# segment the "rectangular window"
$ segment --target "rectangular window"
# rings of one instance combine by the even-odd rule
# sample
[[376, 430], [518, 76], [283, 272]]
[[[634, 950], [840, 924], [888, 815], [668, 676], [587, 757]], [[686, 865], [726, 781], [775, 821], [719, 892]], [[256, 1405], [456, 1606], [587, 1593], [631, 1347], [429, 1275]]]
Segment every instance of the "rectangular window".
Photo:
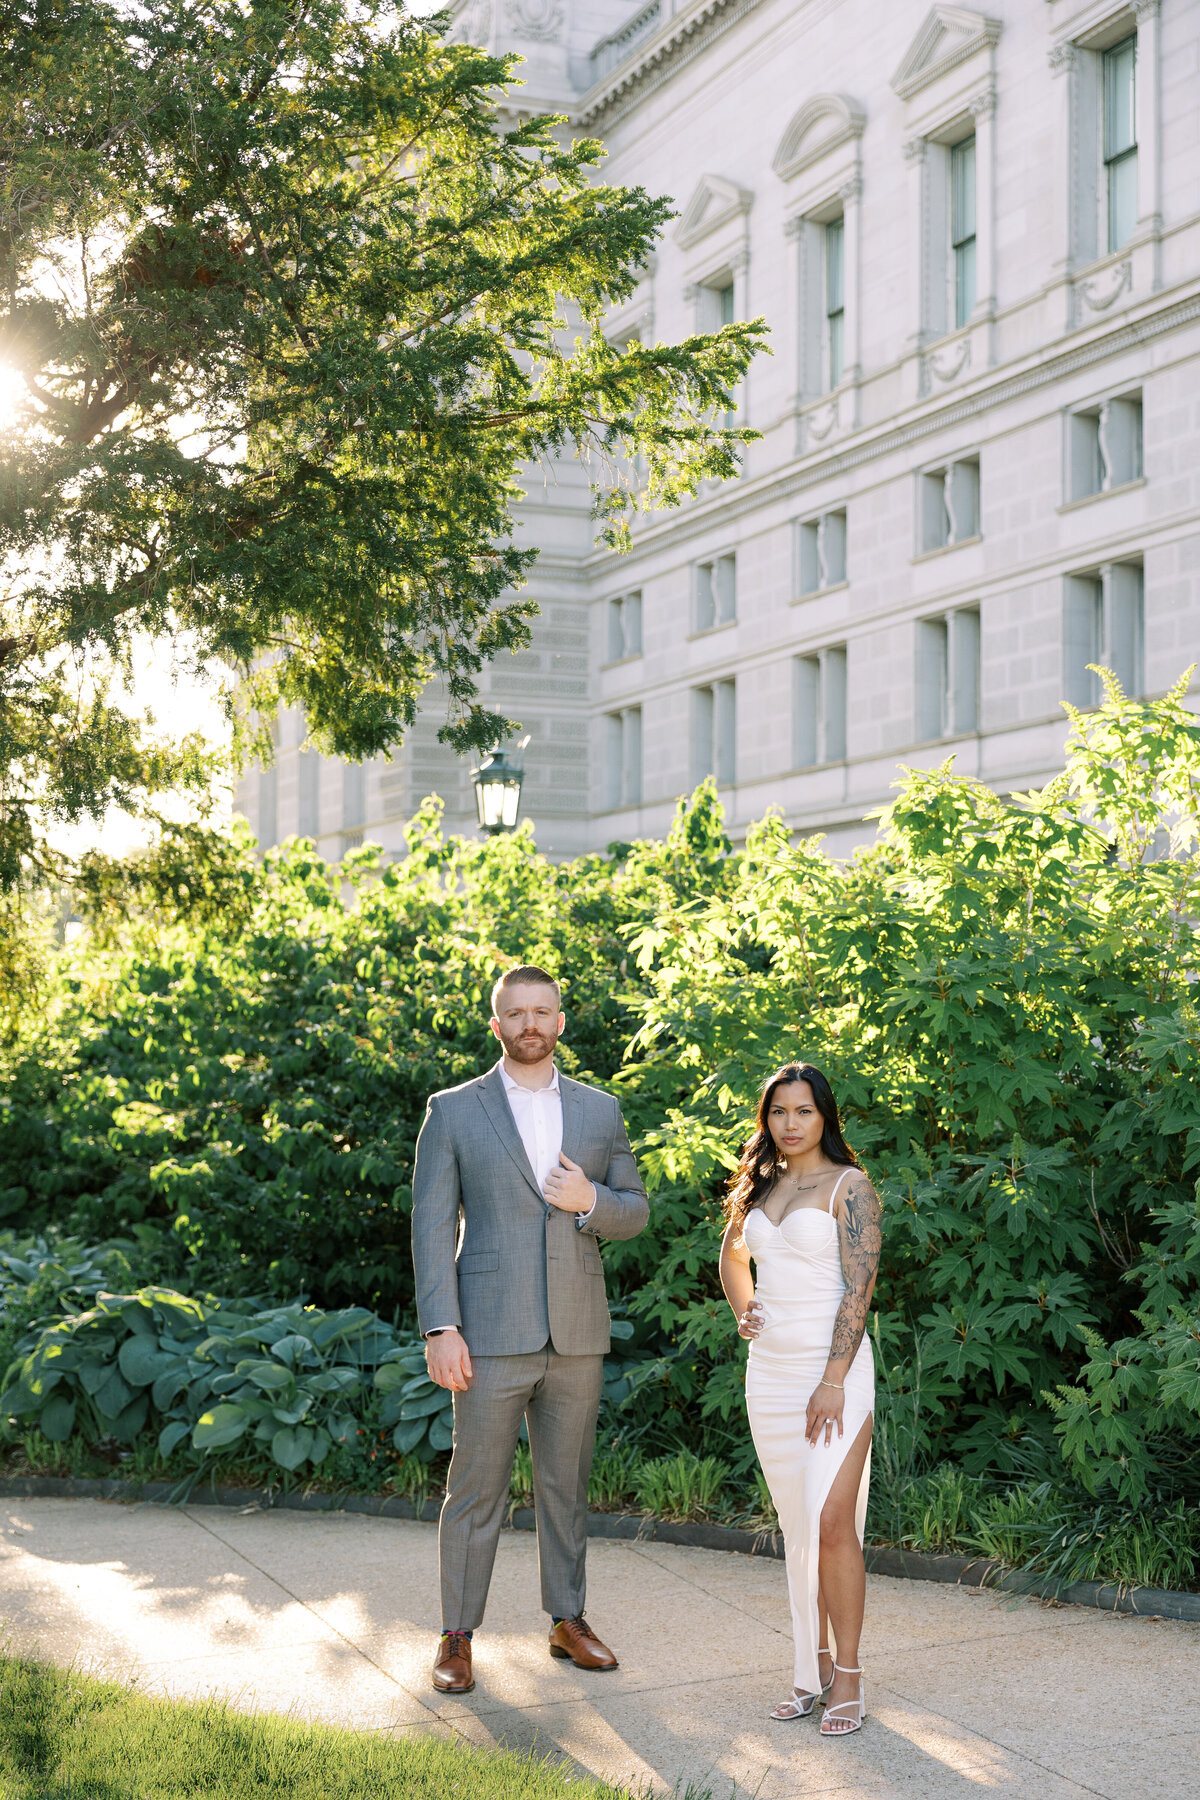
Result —
[[1100, 663], [1103, 643], [1103, 584], [1098, 575], [1080, 575], [1067, 578], [1064, 602], [1064, 697], [1072, 705], [1085, 710], [1094, 707], [1099, 701], [1099, 682], [1089, 665]]
[[980, 680], [980, 621], [978, 607], [967, 607], [918, 622], [916, 657], [916, 732], [919, 740], [929, 741], [978, 729]]
[[922, 553], [950, 546], [977, 537], [980, 533], [980, 470], [977, 458], [967, 458], [942, 468], [924, 472], [919, 478], [919, 503], [918, 542]]
[[342, 831], [349, 833], [362, 829], [366, 819], [366, 768], [362, 762], [346, 762], [343, 766], [342, 811]]
[[793, 753], [795, 766], [801, 768], [844, 760], [846, 753], [846, 645], [829, 646], [816, 654], [794, 657], [793, 662]]
[[643, 647], [642, 628], [642, 595], [640, 591], [636, 591], [624, 597], [622, 614], [624, 641], [624, 655], [629, 656], [637, 656], [642, 654]]
[[607, 637], [607, 659], [611, 662], [642, 654], [642, 597], [639, 591], [628, 595], [612, 598], [608, 604]]
[[1104, 601], [1103, 622], [1102, 662], [1117, 678], [1127, 696], [1140, 697], [1144, 688], [1143, 657], [1143, 569], [1140, 563], [1114, 563], [1101, 571], [1101, 581]]
[[834, 509], [811, 520], [800, 522], [797, 527], [796, 568], [797, 593], [801, 595], [818, 592], [846, 581], [846, 549], [847, 527], [845, 509]]
[[918, 621], [916, 684], [917, 714], [916, 725], [918, 738], [924, 742], [946, 736], [948, 727], [949, 632], [946, 617]]
[[1100, 407], [1082, 409], [1069, 415], [1067, 423], [1068, 499], [1076, 501], [1105, 491], [1105, 471], [1100, 448]]
[[300, 836], [316, 839], [320, 830], [320, 804], [319, 797], [321, 766], [321, 757], [315, 751], [301, 750], [298, 757], [298, 808], [297, 829]]
[[640, 707], [630, 707], [604, 717], [605, 804], [609, 809], [640, 804], [642, 795], [642, 716]]
[[950, 154], [950, 211], [954, 296], [954, 319], [956, 327], [966, 326], [974, 309], [976, 298], [976, 139], [973, 135], [952, 146]]
[[980, 698], [980, 613], [977, 607], [958, 608], [948, 616], [949, 638], [948, 651], [949, 673], [949, 729], [956, 734], [979, 730]]
[[260, 851], [266, 851], [278, 843], [277, 804], [277, 767], [273, 764], [260, 770], [258, 778], [257, 809], [257, 840]]
[[1143, 420], [1141, 394], [1134, 394], [1111, 399], [1070, 414], [1068, 425], [1069, 499], [1078, 499], [1104, 492], [1140, 478], [1143, 473]]
[[603, 722], [604, 780], [604, 806], [610, 810], [621, 805], [623, 757], [623, 719], [620, 712], [606, 715]]
[[720, 785], [732, 784], [736, 778], [736, 682], [732, 679], [724, 679], [692, 690], [692, 781], [694, 786], [712, 774]]
[[727, 553], [696, 566], [695, 589], [695, 630], [700, 631], [708, 630], [718, 625], [733, 622], [736, 618], [736, 554]]
[[643, 755], [642, 750], [642, 708], [638, 706], [625, 709], [624, 720], [622, 774], [623, 802], [627, 805], [640, 805], [642, 798]]
[[1132, 35], [1103, 53], [1103, 146], [1107, 207], [1107, 246], [1110, 253], [1120, 249], [1133, 234], [1138, 215], [1138, 152], [1136, 134], [1136, 35]]
[[796, 768], [807, 768], [820, 762], [820, 660], [817, 654], [793, 657], [793, 763]]
[[844, 362], [844, 219], [840, 217], [827, 223], [824, 228], [824, 254], [827, 386], [831, 390], [838, 386], [842, 378]]
[[692, 708], [691, 783], [693, 787], [715, 772], [714, 739], [714, 695], [712, 686], [702, 686], [692, 691]]
[[622, 597], [614, 597], [608, 601], [607, 622], [607, 660], [611, 662], [622, 660], [625, 654], [624, 643], [624, 628], [622, 616], [623, 602]]
[[734, 679], [725, 679], [714, 683], [714, 717], [715, 729], [714, 762], [718, 783], [722, 785], [732, 784], [736, 779], [736, 684]]

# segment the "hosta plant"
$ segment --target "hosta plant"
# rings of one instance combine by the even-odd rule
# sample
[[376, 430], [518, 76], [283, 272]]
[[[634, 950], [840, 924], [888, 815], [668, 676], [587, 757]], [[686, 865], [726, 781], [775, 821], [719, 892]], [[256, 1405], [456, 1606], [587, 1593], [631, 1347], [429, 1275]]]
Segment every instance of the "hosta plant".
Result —
[[426, 1381], [421, 1343], [359, 1307], [329, 1313], [298, 1304], [258, 1311], [149, 1286], [129, 1295], [99, 1294], [93, 1307], [30, 1332], [5, 1378], [0, 1413], [36, 1427], [54, 1443], [79, 1433], [91, 1441], [106, 1437], [129, 1443], [145, 1432], [155, 1432], [160, 1455], [188, 1446], [205, 1460], [225, 1452], [258, 1451], [289, 1473], [319, 1466], [334, 1444], [351, 1445], [361, 1431], [392, 1430], [397, 1449], [426, 1459], [449, 1444], [450, 1396]]

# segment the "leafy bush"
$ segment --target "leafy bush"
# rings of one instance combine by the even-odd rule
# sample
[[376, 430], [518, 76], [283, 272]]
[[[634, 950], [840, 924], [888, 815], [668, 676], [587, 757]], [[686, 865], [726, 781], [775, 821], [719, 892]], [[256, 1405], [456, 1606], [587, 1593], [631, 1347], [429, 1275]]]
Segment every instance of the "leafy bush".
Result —
[[429, 802], [409, 828], [409, 856], [390, 865], [368, 846], [335, 868], [295, 842], [259, 866], [246, 834], [223, 846], [219, 892], [235, 887], [239, 904], [227, 911], [210, 904], [210, 883], [197, 876], [198, 911], [185, 919], [175, 854], [168, 858], [159, 895], [139, 858], [124, 892], [115, 867], [89, 896], [94, 929], [86, 954], [62, 957], [58, 992], [41, 1031], [13, 1057], [0, 1088], [0, 1214], [27, 1229], [66, 1223], [89, 1239], [138, 1236], [157, 1256], [153, 1279], [187, 1291], [312, 1299], [325, 1306], [357, 1304], [406, 1315], [413, 1301], [408, 1226], [413, 1149], [429, 1091], [465, 1080], [495, 1058], [486, 998], [499, 966], [530, 958], [563, 970], [570, 1023], [562, 1054], [565, 1067], [605, 1081], [618, 1066], [633, 1022], [624, 1000], [628, 925], [654, 916], [666, 892], [682, 898], [722, 885], [727, 865], [714, 794], [685, 809], [669, 841], [559, 867], [538, 856], [528, 831], [484, 844], [442, 838], [438, 803]]
[[881, 1438], [897, 1480], [949, 1459], [1011, 1482], [1057, 1437], [1070, 1467], [1097, 1490], [1134, 1503], [1200, 1492], [1200, 1205], [1200, 1013], [1196, 1007], [1200, 730], [1179, 689], [1160, 702], [1134, 705], [1109, 680], [1103, 709], [1074, 719], [1066, 772], [1041, 794], [1002, 798], [949, 768], [908, 774], [877, 846], [840, 865], [769, 817], [754, 829], [723, 893], [665, 908], [634, 940], [648, 992], [630, 999], [643, 1022], [619, 1078], [655, 1197], [649, 1231], [611, 1253], [633, 1316], [669, 1344], [660, 1382], [631, 1399], [731, 1426], [742, 1417], [742, 1360], [715, 1282], [716, 1196], [744, 1135], [758, 1083], [778, 1062], [801, 1055], [826, 1068], [843, 1102], [848, 1131], [883, 1196], [886, 1230], [875, 1321]]
[[363, 1308], [324, 1313], [297, 1305], [255, 1312], [150, 1286], [128, 1295], [100, 1295], [92, 1308], [37, 1329], [9, 1369], [0, 1398], [0, 1411], [33, 1424], [52, 1443], [63, 1443], [76, 1432], [89, 1442], [108, 1437], [127, 1444], [151, 1432], [163, 1458], [185, 1444], [204, 1459], [254, 1448], [287, 1473], [318, 1468], [335, 1445], [347, 1447], [364, 1435], [391, 1429], [396, 1450], [425, 1460], [450, 1446], [450, 1395], [427, 1380], [421, 1341], [399, 1333]]

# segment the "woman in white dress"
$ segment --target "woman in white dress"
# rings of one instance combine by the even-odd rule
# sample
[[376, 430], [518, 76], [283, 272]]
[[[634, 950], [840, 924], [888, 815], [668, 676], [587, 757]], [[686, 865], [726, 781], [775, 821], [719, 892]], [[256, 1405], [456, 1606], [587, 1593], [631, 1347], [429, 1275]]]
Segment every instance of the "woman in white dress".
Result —
[[859, 1729], [866, 1711], [858, 1648], [865, 1602], [864, 1532], [874, 1400], [874, 1362], [865, 1329], [880, 1256], [881, 1214], [878, 1198], [842, 1135], [834, 1096], [823, 1073], [805, 1062], [780, 1068], [763, 1086], [754, 1134], [730, 1183], [720, 1267], [722, 1284], [743, 1336], [751, 1342], [745, 1391], [752, 1434], [783, 1532], [795, 1647], [794, 1693], [769, 1715], [782, 1721], [809, 1716], [824, 1698], [823, 1735], [842, 1735]]

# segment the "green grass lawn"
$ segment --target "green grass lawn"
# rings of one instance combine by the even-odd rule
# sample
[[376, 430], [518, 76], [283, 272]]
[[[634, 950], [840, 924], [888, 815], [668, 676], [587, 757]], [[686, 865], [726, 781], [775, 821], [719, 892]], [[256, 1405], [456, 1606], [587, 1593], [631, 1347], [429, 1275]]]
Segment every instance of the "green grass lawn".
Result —
[[503, 1752], [481, 1753], [433, 1736], [389, 1737], [302, 1723], [279, 1716], [241, 1714], [213, 1700], [182, 1704], [154, 1698], [25, 1658], [0, 1656], [0, 1798], [8, 1800], [272, 1800], [482, 1800], [630, 1800], [628, 1794], [525, 1755]]

